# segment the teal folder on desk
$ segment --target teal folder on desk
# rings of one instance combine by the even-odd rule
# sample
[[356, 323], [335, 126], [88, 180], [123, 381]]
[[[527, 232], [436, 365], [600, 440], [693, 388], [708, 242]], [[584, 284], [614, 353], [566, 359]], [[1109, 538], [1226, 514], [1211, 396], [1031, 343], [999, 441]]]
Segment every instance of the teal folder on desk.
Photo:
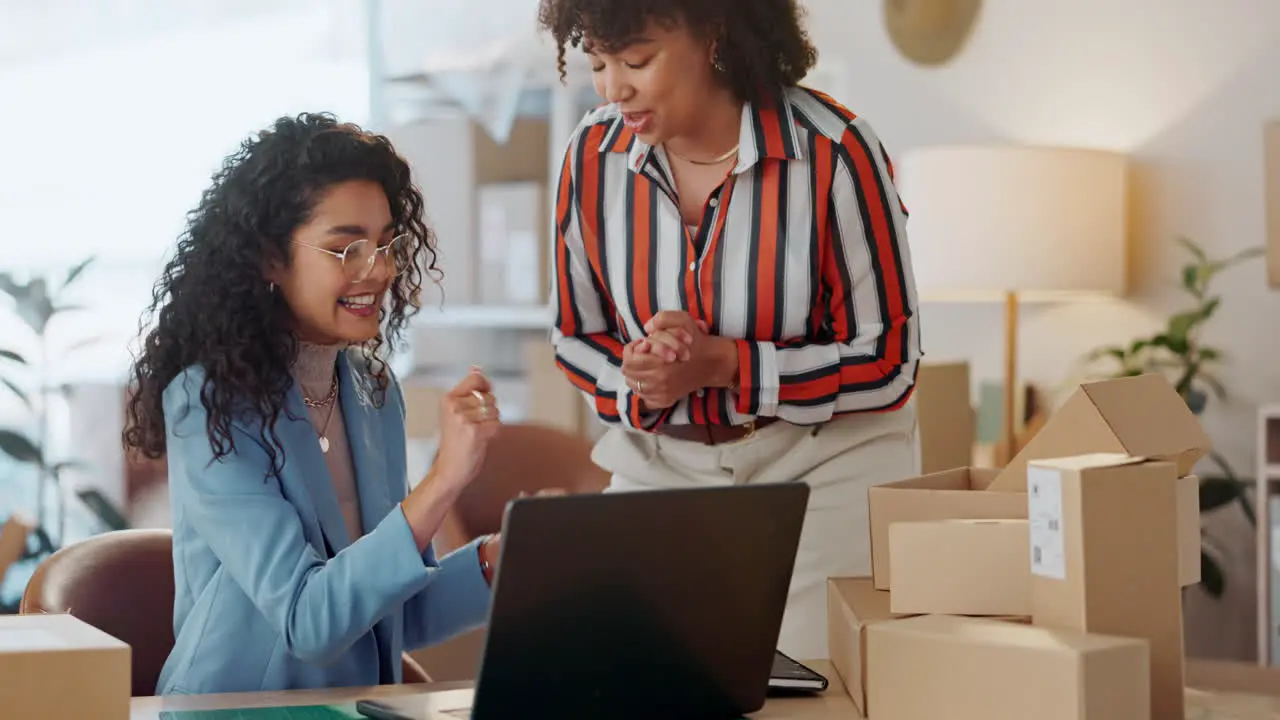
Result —
[[365, 720], [349, 705], [314, 705], [309, 706], [179, 711], [162, 711], [159, 716], [161, 720]]

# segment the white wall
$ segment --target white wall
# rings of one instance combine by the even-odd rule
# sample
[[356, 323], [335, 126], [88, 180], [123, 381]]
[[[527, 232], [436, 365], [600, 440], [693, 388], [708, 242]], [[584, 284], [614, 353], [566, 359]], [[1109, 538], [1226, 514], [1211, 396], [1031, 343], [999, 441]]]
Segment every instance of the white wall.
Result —
[[[1118, 304], [1027, 308], [1023, 313], [1019, 347], [1022, 378], [1051, 390], [1075, 378], [1075, 362], [1087, 349], [1148, 332], [1181, 302], [1175, 284], [1183, 257], [1173, 238], [1184, 233], [1218, 256], [1264, 242], [1261, 127], [1265, 119], [1280, 116], [1280, 90], [1273, 73], [1280, 63], [1280, 4], [1250, 0], [987, 0], [966, 50], [952, 64], [936, 70], [915, 66], [898, 56], [883, 28], [880, 2], [809, 1], [812, 32], [825, 60], [838, 60], [844, 75], [842, 101], [873, 124], [893, 155], [924, 144], [1000, 141], [1083, 145], [1125, 151], [1135, 157], [1133, 295]], [[1227, 405], [1212, 404], [1203, 420], [1208, 431], [1239, 473], [1252, 474], [1256, 404], [1280, 399], [1280, 321], [1280, 294], [1267, 290], [1262, 263], [1235, 270], [1221, 282], [1223, 307], [1204, 338], [1231, 353], [1222, 375], [1235, 399]], [[923, 308], [924, 345], [929, 357], [966, 358], [973, 364], [975, 380], [1001, 378], [1002, 315], [1000, 306], [930, 305]]]
[[[281, 0], [259, 3], [204, 0], [179, 6], [159, 0], [104, 0], [89, 11], [68, 0], [34, 6], [30, 3], [0, 9], [0, 138], [0, 268], [0, 272], [46, 273], [59, 280], [70, 266], [91, 253], [99, 259], [83, 276], [70, 300], [87, 310], [62, 316], [49, 326], [48, 339], [54, 353], [90, 336], [100, 343], [58, 358], [45, 368], [51, 380], [80, 384], [70, 416], [59, 407], [51, 423], [51, 453], [84, 459], [93, 467], [73, 480], [99, 486], [115, 499], [121, 492], [120, 399], [139, 320], [161, 268], [212, 173], [241, 140], [279, 116], [310, 110], [333, 111], [344, 119], [364, 124], [369, 114], [362, 3], [330, 0], [324, 3]], [[16, 350], [35, 361], [36, 345], [27, 328], [9, 313], [7, 297], [0, 296], [0, 348]], [[0, 427], [31, 428], [28, 412], [9, 394], [0, 388]], [[4, 44], [16, 36], [25, 42]]]
[[[104, 335], [103, 353], [70, 374], [78, 377], [111, 378], [122, 374], [128, 360], [124, 344], [137, 333], [138, 316], [150, 298], [150, 288], [213, 172], [243, 139], [278, 116], [325, 109], [357, 123], [368, 117], [368, 80], [362, 45], [333, 41], [333, 26], [351, 15], [317, 3], [307, 7], [276, 2], [276, 11], [168, 28], [164, 15], [146, 16], [157, 27], [134, 29], [136, 38], [105, 25], [96, 37], [75, 50], [0, 63], [0, 93], [6, 112], [0, 114], [0, 135], [9, 139], [0, 150], [1, 271], [62, 273], [89, 253], [100, 259], [83, 277], [82, 299], [91, 311], [72, 317], [53, 332], [67, 339]], [[23, 350], [24, 333], [0, 312], [0, 345]], [[56, 43], [55, 30], [34, 18], [24, 19], [26, 33]], [[346, 22], [348, 34], [362, 40], [363, 30]]]

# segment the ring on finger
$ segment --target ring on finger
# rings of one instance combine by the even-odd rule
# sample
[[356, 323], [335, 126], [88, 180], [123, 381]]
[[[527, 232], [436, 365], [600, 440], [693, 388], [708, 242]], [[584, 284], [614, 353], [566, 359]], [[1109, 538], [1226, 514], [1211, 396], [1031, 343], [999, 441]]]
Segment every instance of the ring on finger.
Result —
[[472, 390], [472, 395], [476, 398], [479, 403], [479, 412], [482, 417], [487, 417], [489, 413], [489, 405], [485, 396], [480, 390]]
[[643, 393], [643, 381], [637, 380], [635, 384], [635, 389], [637, 393]]

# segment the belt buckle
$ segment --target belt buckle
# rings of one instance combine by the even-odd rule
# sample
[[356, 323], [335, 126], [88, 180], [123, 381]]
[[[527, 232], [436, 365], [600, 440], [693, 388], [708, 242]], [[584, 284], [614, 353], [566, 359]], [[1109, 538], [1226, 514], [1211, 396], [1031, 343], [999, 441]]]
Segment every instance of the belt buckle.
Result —
[[747, 430], [746, 434], [739, 440], [746, 440], [751, 438], [755, 436], [756, 432], [756, 420], [752, 420], [747, 422], [744, 426]]

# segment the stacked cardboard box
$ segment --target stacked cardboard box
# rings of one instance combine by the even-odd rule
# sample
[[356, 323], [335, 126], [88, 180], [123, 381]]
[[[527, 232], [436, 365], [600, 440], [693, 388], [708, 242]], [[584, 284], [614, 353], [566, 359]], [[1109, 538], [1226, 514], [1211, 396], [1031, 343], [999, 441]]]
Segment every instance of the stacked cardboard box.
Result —
[[1190, 471], [1210, 446], [1202, 428], [1167, 381], [1155, 375], [1084, 384], [1004, 470], [959, 468], [876, 487], [869, 492], [872, 574], [869, 578], [832, 578], [828, 593], [831, 660], [860, 710], [875, 720], [934, 718], [1141, 719], [1183, 717], [1181, 587], [1199, 582], [1199, 483]]
[[131, 649], [129, 645], [68, 614], [0, 615], [0, 718], [93, 718], [97, 720], [127, 720], [130, 715], [131, 676]]

